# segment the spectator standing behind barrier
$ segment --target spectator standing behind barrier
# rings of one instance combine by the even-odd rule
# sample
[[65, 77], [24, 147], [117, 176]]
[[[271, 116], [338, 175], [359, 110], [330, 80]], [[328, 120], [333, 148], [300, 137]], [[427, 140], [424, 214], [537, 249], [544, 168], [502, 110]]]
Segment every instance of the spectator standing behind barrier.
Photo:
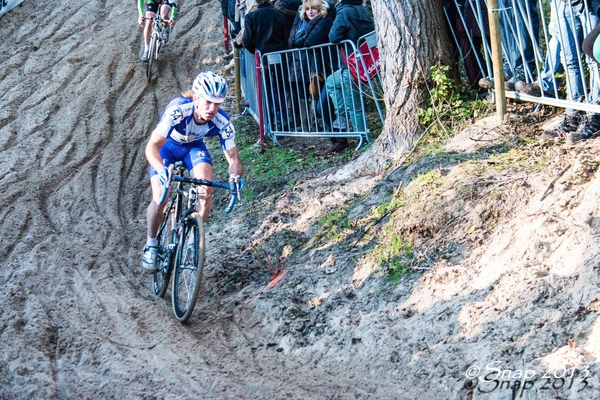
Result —
[[227, 17], [233, 29], [229, 33], [234, 40], [241, 30], [241, 24], [238, 18], [236, 18], [237, 6], [237, 0], [219, 0], [221, 4], [222, 14]]
[[284, 15], [286, 21], [285, 26], [286, 35], [285, 37], [285, 41], [288, 42], [290, 33], [292, 29], [295, 19], [299, 12], [299, 10], [302, 5], [302, 0], [276, 0], [274, 3], [274, 8], [278, 11]]
[[[537, 0], [498, 0], [498, 4], [500, 23], [501, 38], [503, 49], [503, 53], [505, 81], [505, 90], [514, 92], [516, 80], [531, 81], [537, 69], [535, 61], [535, 49], [539, 47], [539, 31], [540, 23]], [[493, 78], [482, 78], [479, 82], [479, 86], [490, 89], [494, 88]]]
[[[286, 36], [285, 29], [285, 17], [273, 7], [269, 0], [257, 0], [258, 7], [256, 11], [249, 13], [245, 16], [244, 29], [242, 40], [243, 45], [249, 52], [254, 53], [257, 49], [263, 55], [270, 52], [282, 51], [287, 49], [287, 42], [283, 41]], [[271, 122], [275, 123], [274, 129], [278, 130], [287, 120], [287, 107], [285, 97], [283, 90], [283, 85], [287, 80], [287, 75], [281, 63], [267, 64], [265, 74], [265, 86], [271, 101], [267, 106]]]
[[[485, 98], [488, 94], [488, 89], [479, 86], [479, 81], [483, 76], [480, 65], [482, 65], [484, 60], [480, 50], [483, 48], [483, 37], [475, 16], [477, 10], [473, 10], [471, 1], [465, 0], [443, 0], [443, 5], [447, 14], [451, 31], [451, 43], [455, 44], [455, 48], [462, 59], [471, 89], [477, 92], [478, 98]], [[489, 38], [489, 27], [487, 15], [487, 8], [482, 1], [481, 14], [484, 20], [484, 28]]]
[[[600, 1], [594, 0], [588, 2], [581, 0], [572, 0], [567, 3], [559, 0], [554, 0], [551, 5], [557, 16], [559, 35], [559, 40], [562, 56], [563, 66], [566, 72], [567, 86], [567, 97], [569, 101], [580, 102], [588, 101], [599, 105], [600, 97], [600, 80], [598, 74], [598, 65], [585, 58], [589, 68], [590, 88], [589, 99], [585, 95], [586, 78], [580, 66], [583, 39], [599, 23], [598, 12]], [[566, 136], [566, 143], [571, 144], [595, 136], [600, 130], [600, 115], [595, 113], [588, 113], [567, 109], [560, 125], [554, 130], [543, 133], [540, 139], [552, 139], [562, 135]]]
[[[326, 78], [326, 83], [327, 92], [333, 102], [337, 117], [332, 126], [335, 129], [344, 130], [348, 128], [346, 114], [349, 115], [353, 126], [356, 131], [365, 131], [364, 117], [357, 84], [351, 79], [348, 67], [344, 66]], [[329, 34], [330, 43], [338, 43], [344, 40], [350, 40], [356, 45], [359, 38], [375, 29], [373, 21], [362, 4], [362, 0], [341, 0], [336, 7], [336, 16]], [[333, 145], [325, 152], [330, 153], [340, 152], [349, 147], [347, 138], [332, 139]], [[349, 100], [348, 109], [346, 104]]]
[[[562, 73], [564, 69], [561, 63], [560, 44], [559, 39], [561, 35], [559, 29], [555, 6], [550, 5], [550, 20], [548, 26], [548, 30], [550, 37], [547, 46], [544, 68], [538, 77], [537, 81], [530, 83], [520, 80], [516, 82], [515, 87], [518, 91], [531, 96], [542, 96], [542, 90], [546, 96], [553, 97], [558, 97], [556, 92], [558, 88], [555, 85], [555, 78], [556, 74]], [[563, 1], [561, 0], [551, 0], [554, 1]]]
[[[332, 18], [327, 18], [329, 5], [325, 0], [304, 0], [298, 14], [295, 19], [292, 27], [288, 44], [289, 48], [306, 48], [330, 42], [328, 36], [333, 23]], [[294, 105], [308, 104], [305, 102], [299, 102], [295, 99], [306, 99], [305, 94], [309, 92], [308, 87], [311, 83], [312, 74], [317, 74], [324, 72], [322, 61], [324, 58], [322, 52], [313, 51], [303, 51], [298, 56], [293, 59], [295, 66], [290, 66], [294, 73], [290, 72], [290, 81], [296, 81], [298, 85], [291, 85], [294, 97], [292, 103]], [[295, 107], [294, 111], [297, 112], [301, 111], [301, 107]], [[307, 111], [302, 111], [303, 116]], [[317, 91], [320, 92], [321, 88]]]

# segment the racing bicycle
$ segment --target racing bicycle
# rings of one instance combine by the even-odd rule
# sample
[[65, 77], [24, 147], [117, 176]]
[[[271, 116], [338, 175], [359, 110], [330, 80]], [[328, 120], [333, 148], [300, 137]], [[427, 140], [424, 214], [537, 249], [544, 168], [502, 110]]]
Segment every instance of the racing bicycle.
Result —
[[201, 185], [227, 189], [230, 193], [230, 201], [224, 212], [228, 213], [233, 209], [244, 183], [243, 178], [237, 182], [231, 179], [228, 183], [191, 178], [185, 174], [186, 169], [180, 161], [169, 167], [169, 181], [164, 185], [162, 197], [160, 203], [164, 201], [169, 191], [169, 186], [173, 183], [172, 197], [166, 205], [157, 236], [158, 246], [156, 261], [156, 271], [153, 275], [153, 293], [159, 297], [164, 297], [172, 274], [174, 273], [171, 290], [173, 311], [176, 319], [182, 323], [187, 321], [193, 312], [198, 296], [202, 280], [205, 258], [205, 227], [201, 216], [197, 211], [197, 186]]
[[161, 3], [155, 16], [151, 18], [144, 17], [143, 20], [152, 20], [152, 29], [151, 33], [149, 57], [147, 65], [146, 77], [148, 82], [151, 81], [153, 69], [158, 59], [159, 50], [164, 43], [166, 43], [169, 33], [170, 27], [168, 26], [169, 20], [162, 19], [162, 10], [163, 4]]

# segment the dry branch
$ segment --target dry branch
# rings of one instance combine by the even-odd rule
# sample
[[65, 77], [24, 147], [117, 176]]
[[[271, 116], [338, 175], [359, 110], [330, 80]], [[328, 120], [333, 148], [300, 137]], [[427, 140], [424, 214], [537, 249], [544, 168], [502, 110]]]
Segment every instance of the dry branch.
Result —
[[559, 178], [571, 167], [571, 164], [568, 164], [567, 166], [560, 171], [548, 185], [544, 191], [539, 201], [543, 201], [550, 190], [554, 185]]

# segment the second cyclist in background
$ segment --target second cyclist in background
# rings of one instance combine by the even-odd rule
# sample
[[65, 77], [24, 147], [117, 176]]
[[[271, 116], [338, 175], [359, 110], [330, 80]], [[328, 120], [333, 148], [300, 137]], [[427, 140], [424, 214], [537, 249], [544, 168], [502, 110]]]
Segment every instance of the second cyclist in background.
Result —
[[[144, 27], [144, 38], [145, 48], [142, 57], [142, 61], [147, 61], [149, 57], [150, 43], [152, 20], [151, 18], [155, 17], [161, 3], [165, 3], [161, 10], [162, 14], [161, 17], [169, 24], [169, 28], [172, 28], [175, 24], [178, 10], [176, 2], [173, 0], [146, 0], [148, 1], [138, 0], [138, 11], [139, 13], [138, 22], [140, 26]], [[164, 29], [162, 40], [166, 42], [169, 38], [169, 29]], [[146, 3], [145, 12], [145, 17], [144, 14], [144, 3]], [[144, 19], [145, 21], [145, 27], [144, 24]]]

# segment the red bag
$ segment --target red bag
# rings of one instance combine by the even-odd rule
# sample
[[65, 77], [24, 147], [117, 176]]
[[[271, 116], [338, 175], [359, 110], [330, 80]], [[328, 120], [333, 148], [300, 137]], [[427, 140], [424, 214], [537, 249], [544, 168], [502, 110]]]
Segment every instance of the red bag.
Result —
[[[344, 51], [342, 51], [342, 55], [343, 61], [348, 68], [355, 81], [359, 79], [364, 83], [368, 82], [368, 78], [373, 78], [380, 70], [380, 62], [378, 50], [376, 46], [370, 48], [366, 40], [360, 46], [358, 50], [347, 57]], [[361, 55], [364, 63], [360, 61]]]

